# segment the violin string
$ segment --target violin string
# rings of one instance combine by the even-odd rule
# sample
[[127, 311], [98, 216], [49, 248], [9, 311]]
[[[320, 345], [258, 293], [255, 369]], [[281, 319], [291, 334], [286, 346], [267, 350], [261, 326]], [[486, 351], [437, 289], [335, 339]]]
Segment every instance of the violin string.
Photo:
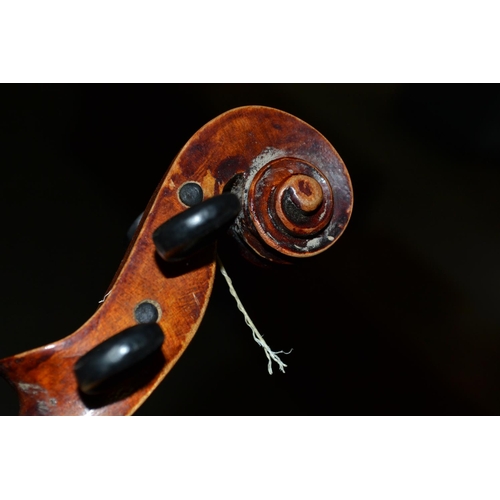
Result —
[[218, 254], [217, 255], [217, 260], [221, 274], [224, 276], [231, 294], [235, 299], [238, 308], [243, 315], [247, 326], [251, 329], [254, 341], [263, 348], [268, 360], [268, 371], [271, 376], [272, 374], [272, 360], [278, 364], [280, 370], [284, 373], [287, 365], [280, 360], [278, 354], [291, 354], [292, 348], [289, 352], [281, 351], [272, 351], [268, 344], [265, 341], [263, 337], [259, 332], [250, 318], [237, 294], [231, 279], [228, 274]]

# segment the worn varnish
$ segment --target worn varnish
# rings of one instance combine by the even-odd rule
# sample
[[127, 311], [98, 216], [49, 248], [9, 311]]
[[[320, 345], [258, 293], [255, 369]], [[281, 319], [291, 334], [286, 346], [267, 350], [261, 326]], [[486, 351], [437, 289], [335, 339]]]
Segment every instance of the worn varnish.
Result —
[[[215, 264], [215, 244], [211, 245], [183, 262], [167, 263], [158, 256], [151, 235], [163, 223], [187, 208], [179, 196], [179, 189], [188, 182], [201, 186], [205, 200], [229, 190], [238, 195], [243, 208], [228, 232], [240, 242], [242, 254], [251, 260], [289, 264], [298, 258], [313, 256], [329, 248], [340, 236], [348, 223], [352, 207], [352, 188], [345, 165], [331, 144], [315, 129], [292, 115], [267, 107], [249, 106], [231, 110], [210, 121], [190, 139], [171, 164], [148, 205], [103, 303], [92, 317], [73, 334], [55, 343], [0, 360], [0, 372], [18, 391], [21, 415], [130, 415], [138, 408], [173, 367], [197, 331], [207, 306], [214, 282]], [[121, 385], [106, 395], [88, 396], [79, 391], [73, 368], [77, 360], [91, 349], [117, 333], [136, 324], [134, 310], [143, 300], [158, 304], [160, 311], [158, 322], [166, 336], [160, 351], [123, 376]]]

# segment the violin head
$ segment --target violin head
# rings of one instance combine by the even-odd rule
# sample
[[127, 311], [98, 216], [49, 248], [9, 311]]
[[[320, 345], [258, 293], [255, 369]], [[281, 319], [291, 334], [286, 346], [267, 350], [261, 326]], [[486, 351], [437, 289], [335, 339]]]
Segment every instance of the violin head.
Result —
[[[213, 285], [216, 265], [216, 243], [222, 233], [230, 236], [243, 256], [255, 263], [290, 264], [318, 254], [330, 248], [342, 234], [350, 219], [353, 201], [352, 187], [348, 172], [340, 156], [323, 135], [301, 120], [283, 111], [261, 106], [246, 106], [225, 112], [202, 127], [186, 144], [174, 159], [147, 206], [130, 231], [130, 244], [103, 301], [93, 316], [74, 333], [55, 343], [0, 360], [0, 373], [17, 389], [20, 400], [20, 413], [26, 415], [130, 415], [140, 406], [169, 372], [186, 349], [197, 330], [207, 307]], [[145, 338], [137, 314], [138, 306], [145, 303], [154, 305], [152, 320], [162, 334], [154, 337], [157, 345], [121, 362], [127, 373], [122, 375], [124, 387], [90, 398], [96, 380], [85, 362], [107, 346], [120, 353], [120, 339], [130, 339], [131, 332]], [[105, 365], [103, 373], [112, 373], [119, 386], [120, 374]], [[138, 364], [128, 363], [137, 358]]]

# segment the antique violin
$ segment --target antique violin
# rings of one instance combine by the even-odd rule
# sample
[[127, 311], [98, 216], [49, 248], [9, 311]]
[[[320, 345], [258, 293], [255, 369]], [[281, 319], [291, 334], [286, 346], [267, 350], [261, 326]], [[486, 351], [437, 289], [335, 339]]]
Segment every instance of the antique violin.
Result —
[[[351, 180], [342, 159], [327, 139], [311, 126], [286, 112], [263, 106], [245, 106], [225, 112], [202, 127], [184, 146], [172, 162], [145, 209], [131, 228], [128, 249], [97, 311], [74, 333], [56, 342], [0, 360], [0, 374], [16, 389], [20, 404], [20, 415], [132, 415], [170, 371], [187, 347], [200, 325], [211, 295], [216, 269], [225, 270], [216, 253], [219, 237], [231, 237], [244, 257], [255, 264], [286, 265], [327, 250], [338, 240], [349, 222], [353, 201]], [[269, 363], [280, 361], [254, 330], [254, 337], [265, 348]]]

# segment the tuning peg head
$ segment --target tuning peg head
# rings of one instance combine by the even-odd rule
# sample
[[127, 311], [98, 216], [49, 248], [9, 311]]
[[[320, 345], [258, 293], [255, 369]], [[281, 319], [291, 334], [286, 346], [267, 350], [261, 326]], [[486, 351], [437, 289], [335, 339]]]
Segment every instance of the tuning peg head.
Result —
[[180, 213], [159, 226], [153, 233], [153, 240], [157, 251], [164, 261], [173, 262], [183, 260], [215, 241], [220, 235], [234, 220], [241, 210], [239, 197], [232, 193], [224, 193], [208, 199]]
[[79, 359], [74, 366], [74, 370], [80, 390], [84, 393], [91, 395], [100, 394], [107, 383], [149, 356], [160, 348], [165, 338], [161, 327], [156, 323], [142, 323], [129, 328], [111, 337], [88, 352]]

